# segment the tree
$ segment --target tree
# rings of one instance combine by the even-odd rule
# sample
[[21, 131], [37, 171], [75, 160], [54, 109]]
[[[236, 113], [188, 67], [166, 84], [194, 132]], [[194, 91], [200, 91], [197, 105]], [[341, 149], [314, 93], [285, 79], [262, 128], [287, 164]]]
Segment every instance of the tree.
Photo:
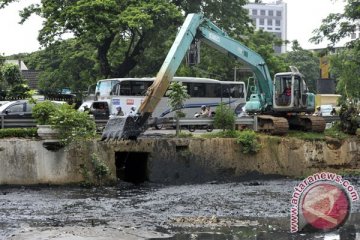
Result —
[[220, 104], [220, 105], [216, 107], [214, 119], [214, 126], [217, 128], [223, 129], [224, 132], [227, 128], [227, 130], [231, 130], [234, 129], [235, 119], [235, 115], [233, 110], [228, 106], [223, 103]]
[[[42, 46], [49, 46], [57, 41], [61, 41], [64, 35], [70, 33], [80, 42], [84, 44], [89, 44], [96, 49], [96, 56], [99, 63], [99, 67], [103, 77], [122, 77], [127, 75], [130, 70], [134, 68], [141, 59], [140, 57], [145, 49], [155, 43], [160, 43], [157, 41], [157, 32], [164, 31], [175, 32], [176, 26], [180, 23], [182, 18], [180, 12], [175, 5], [165, 0], [147, 0], [133, 1], [109, 0], [103, 1], [97, 0], [89, 1], [85, 0], [65, 1], [61, 1], [43, 0], [41, 5], [33, 4], [26, 8], [21, 12], [22, 22], [26, 21], [32, 14], [37, 14], [44, 18], [44, 23], [43, 27], [40, 31], [38, 39]], [[0, 0], [0, 7], [4, 7], [17, 0]]]
[[89, 85], [96, 83], [96, 79], [101, 75], [97, 67], [96, 60], [95, 49], [88, 44], [82, 44], [76, 39], [69, 39], [51, 45], [43, 50], [32, 53], [23, 58], [25, 62], [30, 69], [34, 69], [40, 71], [39, 77], [39, 85], [40, 89], [49, 92], [65, 88], [69, 88], [74, 92], [81, 92], [87, 89]]
[[337, 91], [343, 96], [347, 99], [351, 99], [353, 101], [360, 98], [360, 52], [353, 48], [349, 48], [339, 52], [331, 56], [330, 57], [330, 69], [332, 73], [336, 76], [337, 80]]
[[[357, 0], [346, 0], [347, 4], [346, 5], [343, 13], [329, 14], [326, 18], [322, 20], [322, 25], [318, 29], [314, 30], [314, 36], [310, 40], [316, 43], [322, 42], [324, 39], [328, 39], [331, 43], [333, 45], [345, 37], [349, 36], [356, 31], [358, 25], [358, 21], [360, 18], [360, 2]], [[359, 40], [351, 40], [349, 45], [351, 45]]]
[[293, 41], [292, 46], [292, 51], [287, 53], [283, 55], [285, 62], [291, 66], [291, 65], [297, 67], [299, 70], [304, 76], [308, 87], [311, 92], [316, 92], [316, 80], [319, 79], [319, 58], [315, 56], [312, 52], [304, 49], [299, 45], [297, 41]]
[[180, 117], [184, 117], [184, 113], [182, 111], [184, 101], [190, 97], [187, 93], [187, 87], [181, 84], [183, 83], [179, 82], [171, 82], [169, 89], [168, 95], [169, 99], [169, 104], [173, 111], [175, 111], [176, 123], [176, 136], [178, 136], [180, 131], [179, 122]]
[[[182, 0], [150, 0], [132, 1], [111, 0], [101, 1], [97, 0], [91, 1], [80, 0], [70, 1], [61, 1], [43, 0], [41, 5], [31, 5], [20, 12], [24, 22], [32, 14], [37, 14], [44, 18], [44, 26], [39, 33], [39, 41], [44, 46], [48, 46], [58, 41], [62, 41], [63, 34], [70, 33], [80, 42], [91, 45], [95, 50], [99, 68], [103, 78], [112, 77], [137, 76], [137, 69], [141, 75], [155, 75], [166, 55], [165, 49], [169, 49], [178, 27], [182, 24], [183, 14], [194, 12], [202, 12], [207, 17], [226, 30], [231, 36], [239, 38], [252, 30], [249, 24], [249, 18], [247, 12], [242, 6], [246, 4], [245, 0], [228, 1]], [[0, 8], [4, 7], [17, 0], [0, 0]], [[139, 64], [143, 66], [134, 69]]]
[[30, 89], [23, 78], [20, 71], [19, 67], [15, 64], [5, 64], [1, 66], [0, 71], [2, 77], [0, 78], [2, 79], [1, 84], [1, 92], [2, 97], [15, 98], [25, 98], [30, 96]]
[[[360, 69], [360, 39], [355, 39], [347, 42], [347, 47], [330, 57], [330, 69], [337, 79], [337, 89], [340, 94], [354, 100], [360, 97], [359, 91], [360, 87], [359, 69]], [[348, 0], [343, 13], [331, 14], [322, 21], [322, 25], [314, 31], [315, 36], [310, 40], [314, 42], [320, 42], [327, 38], [331, 43], [333, 45], [345, 37], [354, 33], [358, 25], [358, 22], [360, 18], [360, 2], [356, 0]]]

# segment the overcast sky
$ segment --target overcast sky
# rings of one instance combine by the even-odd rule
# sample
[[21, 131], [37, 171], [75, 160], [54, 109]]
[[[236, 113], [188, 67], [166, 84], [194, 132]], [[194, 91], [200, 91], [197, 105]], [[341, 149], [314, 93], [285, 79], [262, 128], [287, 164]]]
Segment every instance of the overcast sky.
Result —
[[[0, 54], [9, 55], [19, 53], [32, 52], [38, 50], [40, 46], [37, 40], [38, 32], [41, 28], [42, 20], [35, 15], [22, 25], [17, 23], [21, 20], [17, 11], [30, 4], [40, 2], [40, 0], [22, 0], [21, 3], [14, 3], [4, 9], [0, 9]], [[308, 40], [312, 35], [312, 31], [321, 25], [321, 20], [331, 13], [343, 12], [344, 4], [343, 0], [283, 0], [289, 4], [287, 4], [288, 8], [288, 40], [291, 41], [297, 39], [302, 47], [307, 49], [324, 47], [327, 44], [316, 45], [309, 43]]]

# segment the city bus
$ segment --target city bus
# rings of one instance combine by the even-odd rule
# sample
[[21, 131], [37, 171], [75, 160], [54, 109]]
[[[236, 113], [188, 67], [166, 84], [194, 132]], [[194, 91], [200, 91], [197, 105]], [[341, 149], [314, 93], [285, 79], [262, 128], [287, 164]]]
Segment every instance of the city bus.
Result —
[[[180, 82], [187, 87], [187, 91], [190, 96], [190, 98], [186, 100], [183, 107], [183, 111], [186, 117], [190, 118], [200, 111], [201, 106], [205, 105], [210, 107], [211, 111], [215, 111], [216, 106], [223, 103], [231, 107], [235, 113], [239, 113], [246, 102], [246, 91], [244, 82], [222, 81], [207, 78], [185, 77], [174, 77], [172, 81], [176, 81]], [[125, 114], [126, 115], [130, 112], [130, 108], [134, 106], [138, 108], [144, 99], [147, 90], [156, 78], [116, 78], [112, 79], [98, 80], [95, 90], [95, 101], [102, 102], [109, 102], [109, 114], [116, 114], [116, 109], [119, 105]], [[159, 103], [152, 115], [152, 117], [160, 118], [163, 117], [173, 117], [174, 113], [168, 103], [168, 98], [166, 93]]]

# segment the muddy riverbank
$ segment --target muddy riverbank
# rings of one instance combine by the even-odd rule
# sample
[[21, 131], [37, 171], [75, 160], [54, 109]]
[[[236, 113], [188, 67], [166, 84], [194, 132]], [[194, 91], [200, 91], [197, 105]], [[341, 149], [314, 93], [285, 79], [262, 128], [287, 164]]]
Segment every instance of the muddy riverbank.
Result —
[[[290, 234], [290, 199], [294, 188], [300, 181], [288, 179], [254, 180], [249, 181], [221, 183], [217, 182], [189, 185], [168, 185], [148, 183], [137, 185], [121, 182], [117, 186], [96, 188], [60, 187], [1, 187], [0, 192], [0, 239], [22, 240], [27, 239], [168, 239], [174, 240], [197, 239], [315, 239], [325, 239], [329, 234], [315, 233]], [[345, 227], [352, 230], [355, 235], [360, 236], [360, 203], [355, 201], [351, 208], [352, 213]], [[358, 189], [360, 188], [360, 178], [350, 178], [351, 183]], [[339, 234], [340, 230], [330, 234]]]

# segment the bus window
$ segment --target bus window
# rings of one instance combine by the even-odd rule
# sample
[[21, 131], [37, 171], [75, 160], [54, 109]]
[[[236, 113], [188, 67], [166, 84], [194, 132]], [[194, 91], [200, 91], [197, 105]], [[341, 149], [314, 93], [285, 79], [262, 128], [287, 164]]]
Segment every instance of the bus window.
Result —
[[148, 82], [142, 81], [135, 81], [131, 82], [131, 95], [134, 96], [144, 96], [148, 87]]
[[221, 97], [225, 98], [229, 98], [230, 96], [230, 92], [229, 85], [222, 84], [221, 87], [222, 96]]
[[201, 83], [189, 83], [190, 89], [190, 96], [193, 97], [205, 97], [205, 84]]
[[220, 84], [212, 83], [208, 83], [210, 84], [206, 84], [206, 92], [205, 96], [208, 97], [221, 97], [220, 95], [220, 91], [221, 87]]
[[230, 87], [229, 91], [230, 89], [230, 94], [232, 98], [240, 98], [241, 96], [241, 92], [243, 96], [243, 90], [239, 88], [243, 87], [241, 86], [243, 85], [234, 84], [230, 84], [229, 88]]
[[97, 94], [101, 96], [106, 96], [110, 95], [111, 87], [112, 89], [111, 82], [109, 81], [102, 81], [98, 82], [96, 89], [96, 94]]
[[116, 96], [120, 95], [120, 83], [115, 84], [112, 88], [112, 89], [110, 93], [110, 95], [115, 95]]
[[122, 81], [120, 84], [120, 95], [124, 95], [129, 96], [131, 95], [131, 85], [130, 81]]

